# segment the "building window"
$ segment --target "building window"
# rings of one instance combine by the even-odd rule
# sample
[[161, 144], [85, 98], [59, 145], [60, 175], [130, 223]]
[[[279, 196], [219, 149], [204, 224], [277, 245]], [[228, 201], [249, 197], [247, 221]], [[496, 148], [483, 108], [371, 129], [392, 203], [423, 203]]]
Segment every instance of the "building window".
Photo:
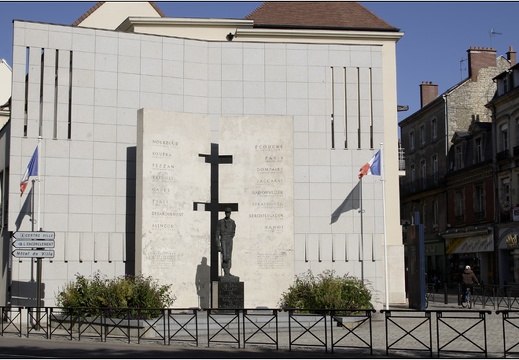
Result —
[[[514, 191], [514, 194], [516, 194], [515, 199], [516, 199], [515, 203], [514, 203], [516, 207], [519, 207], [519, 193], [518, 191]], [[519, 186], [519, 174], [516, 175], [517, 179], [517, 183], [513, 185], [513, 189], [517, 189]]]
[[409, 147], [411, 151], [414, 151], [415, 149], [415, 144], [414, 131], [410, 131], [409, 136]]
[[500, 151], [506, 151], [509, 149], [508, 132], [508, 124], [502, 124], [499, 129], [499, 133], [500, 141], [499, 140], [500, 147]]
[[426, 140], [425, 125], [421, 125], [420, 128], [420, 138], [421, 146], [424, 146], [426, 144]]
[[483, 154], [482, 139], [483, 138], [479, 137], [475, 139], [475, 147], [474, 145], [475, 151], [475, 163], [479, 163], [483, 161]]
[[431, 133], [432, 139], [433, 141], [437, 139], [437, 132], [438, 134], [437, 127], [437, 120], [435, 117], [431, 122]]
[[436, 230], [438, 229], [438, 225], [439, 215], [438, 211], [439, 211], [438, 201], [436, 199], [433, 203], [433, 229]]
[[426, 218], [427, 210], [426, 203], [423, 203], [422, 206], [421, 223], [425, 225], [426, 225]]
[[463, 149], [461, 145], [457, 145], [455, 149], [455, 170], [458, 170], [462, 168], [463, 164]]
[[517, 118], [516, 118], [514, 122], [515, 126], [514, 128], [515, 132], [515, 142], [514, 146], [516, 147], [519, 146], [519, 117]]
[[506, 211], [510, 210], [510, 178], [506, 177], [501, 179], [500, 194], [500, 205], [502, 210]]
[[432, 162], [433, 176], [433, 180], [435, 184], [438, 184], [439, 178], [438, 159], [437, 153], [432, 156]]
[[422, 188], [426, 188], [427, 183], [426, 179], [427, 179], [426, 165], [426, 161], [424, 160], [422, 160], [420, 164], [421, 170]]
[[455, 192], [454, 207], [455, 205], [454, 211], [457, 223], [463, 223], [464, 221], [465, 209], [464, 199], [464, 195], [463, 190], [456, 190]]
[[485, 216], [485, 199], [484, 188], [482, 184], [479, 184], [474, 186], [474, 220], [476, 221], [483, 220]]
[[416, 184], [416, 171], [414, 163], [410, 168], [411, 168], [411, 185], [414, 191]]

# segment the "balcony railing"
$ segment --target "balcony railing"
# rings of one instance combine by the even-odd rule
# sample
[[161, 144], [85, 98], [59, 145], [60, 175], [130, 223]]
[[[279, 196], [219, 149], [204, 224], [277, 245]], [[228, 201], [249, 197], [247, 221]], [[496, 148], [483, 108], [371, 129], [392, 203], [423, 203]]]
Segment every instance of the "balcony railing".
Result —
[[405, 171], [405, 153], [404, 148], [401, 148], [400, 146], [398, 155], [399, 163], [399, 170], [401, 171]]
[[504, 160], [508, 159], [510, 157], [508, 148], [505, 150], [497, 153], [496, 156], [497, 161]]
[[478, 212], [474, 212], [474, 221], [480, 221], [485, 219], [485, 213], [484, 211], [480, 211]]

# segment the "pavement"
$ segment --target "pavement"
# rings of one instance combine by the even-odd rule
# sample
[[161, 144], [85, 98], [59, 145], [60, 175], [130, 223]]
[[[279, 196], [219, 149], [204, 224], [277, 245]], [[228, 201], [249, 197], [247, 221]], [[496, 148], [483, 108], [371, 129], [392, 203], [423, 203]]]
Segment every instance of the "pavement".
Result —
[[[82, 336], [80, 342], [76, 337], [70, 340], [63, 336], [53, 335], [51, 340], [39, 335], [21, 336], [6, 334], [0, 338], [0, 358], [155, 358], [294, 358], [446, 358], [484, 358], [486, 349], [488, 358], [504, 358], [503, 317], [492, 307], [484, 309], [477, 305], [471, 310], [464, 309], [457, 305], [455, 296], [448, 296], [448, 304], [444, 304], [444, 298], [439, 296], [430, 302], [427, 311], [411, 311], [406, 304], [390, 305], [391, 317], [386, 322], [386, 313], [378, 311], [372, 315], [372, 332], [370, 336], [368, 322], [363, 323], [346, 321], [343, 327], [333, 323], [333, 333], [329, 323], [326, 332], [323, 324], [302, 323], [301, 328], [292, 323], [292, 331], [280, 323], [277, 341], [278, 349], [268, 336], [275, 339], [275, 332], [267, 331], [266, 344], [252, 344], [251, 340], [244, 346], [242, 337], [239, 344], [228, 342], [219, 343], [216, 336], [208, 342], [207, 329], [199, 325], [199, 343], [176, 342], [166, 345], [152, 339], [137, 343], [137, 338], [132, 338], [130, 343], [124, 338], [109, 338], [105, 343], [94, 337]], [[518, 326], [507, 326], [507, 348], [512, 347], [519, 337]], [[279, 322], [283, 323], [288, 317], [287, 312], [279, 312]], [[372, 352], [366, 346], [371, 336]]]

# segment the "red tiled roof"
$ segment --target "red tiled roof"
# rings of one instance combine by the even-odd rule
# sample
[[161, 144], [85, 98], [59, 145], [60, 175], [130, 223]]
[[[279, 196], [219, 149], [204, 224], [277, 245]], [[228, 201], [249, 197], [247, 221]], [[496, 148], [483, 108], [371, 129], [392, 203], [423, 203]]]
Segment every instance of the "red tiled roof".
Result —
[[[105, 3], [105, 1], [101, 1], [99, 2], [98, 2], [84, 14], [72, 24], [72, 26], [76, 26], [78, 25], [94, 12], [101, 6]], [[150, 4], [157, 12], [161, 17], [165, 17], [165, 15], [159, 7], [153, 2], [149, 2]]]
[[254, 21], [254, 27], [282, 28], [304, 28], [327, 29], [344, 29], [365, 30], [388, 31], [399, 31], [399, 29], [389, 24], [374, 14], [369, 10], [357, 2], [339, 1], [267, 1], [251, 13], [244, 18]]

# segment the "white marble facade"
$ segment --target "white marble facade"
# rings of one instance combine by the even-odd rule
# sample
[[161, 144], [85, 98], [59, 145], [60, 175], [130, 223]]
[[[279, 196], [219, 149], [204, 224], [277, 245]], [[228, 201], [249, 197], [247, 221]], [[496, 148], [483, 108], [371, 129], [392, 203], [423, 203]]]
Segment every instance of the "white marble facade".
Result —
[[[133, 271], [135, 264], [135, 229], [137, 116], [139, 109], [201, 115], [208, 119], [211, 142], [223, 135], [219, 125], [221, 117], [250, 116], [259, 119], [279, 116], [293, 119], [293, 129], [278, 136], [293, 141], [292, 222], [293, 258], [285, 260], [292, 268], [287, 278], [310, 269], [316, 274], [326, 269], [361, 277], [370, 283], [377, 304], [384, 302], [384, 239], [382, 185], [378, 176], [366, 176], [363, 181], [363, 219], [356, 210], [343, 214], [337, 223], [330, 225], [330, 215], [356, 184], [359, 168], [370, 159], [384, 139], [383, 65], [381, 45], [365, 45], [206, 41], [15, 21], [14, 26], [12, 119], [10, 139], [10, 162], [9, 231], [32, 229], [28, 207], [29, 188], [21, 198], [17, 186], [41, 134], [41, 183], [34, 185], [35, 207], [42, 210], [35, 226], [56, 233], [55, 259], [42, 261], [46, 305], [54, 305], [57, 291], [78, 273], [88, 276], [98, 270], [110, 277]], [[34, 277], [34, 266], [27, 259], [12, 259], [13, 303], [25, 304], [21, 288]], [[402, 263], [391, 278], [403, 288], [403, 251], [397, 238], [391, 258]], [[272, 294], [271, 298], [246, 306], [276, 306], [281, 294]], [[253, 140], [254, 133], [237, 133], [228, 136]], [[239, 231], [247, 231], [252, 225], [240, 218]], [[191, 138], [206, 137], [194, 127]], [[331, 112], [335, 117], [333, 137], [331, 131]], [[276, 249], [264, 250], [267, 257]], [[27, 97], [25, 81], [28, 72]]]

